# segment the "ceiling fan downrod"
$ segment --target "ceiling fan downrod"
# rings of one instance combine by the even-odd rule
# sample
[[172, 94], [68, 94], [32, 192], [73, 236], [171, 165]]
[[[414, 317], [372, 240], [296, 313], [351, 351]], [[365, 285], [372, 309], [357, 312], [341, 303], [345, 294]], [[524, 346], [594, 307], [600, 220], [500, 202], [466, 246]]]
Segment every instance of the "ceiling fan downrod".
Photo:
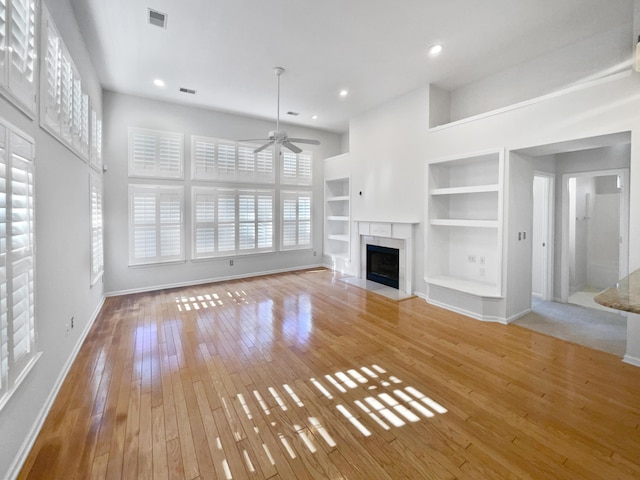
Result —
[[280, 77], [283, 72], [284, 74], [284, 69], [281, 67], [274, 67], [273, 71], [277, 77], [277, 116], [276, 131], [279, 131], [279, 126], [280, 106]]

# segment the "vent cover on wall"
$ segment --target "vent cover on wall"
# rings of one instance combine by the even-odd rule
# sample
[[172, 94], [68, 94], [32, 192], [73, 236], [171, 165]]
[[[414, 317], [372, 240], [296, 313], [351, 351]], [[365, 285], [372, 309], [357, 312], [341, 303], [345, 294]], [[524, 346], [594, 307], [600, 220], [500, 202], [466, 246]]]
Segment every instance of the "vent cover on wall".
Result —
[[180, 87], [179, 90], [181, 93], [194, 94], [196, 93], [196, 90], [192, 89], [184, 88], [185, 87]]
[[148, 8], [149, 16], [149, 23], [162, 28], [166, 28], [167, 18], [167, 14], [157, 11]]

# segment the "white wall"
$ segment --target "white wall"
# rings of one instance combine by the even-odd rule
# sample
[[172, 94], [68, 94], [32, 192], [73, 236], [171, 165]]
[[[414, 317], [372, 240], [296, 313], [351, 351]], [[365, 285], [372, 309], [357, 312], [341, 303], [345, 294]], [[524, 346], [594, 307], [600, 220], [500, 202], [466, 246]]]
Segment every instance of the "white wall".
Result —
[[[513, 150], [626, 131], [631, 131], [630, 160], [630, 271], [640, 268], [640, 223], [632, 220], [640, 217], [640, 75], [630, 73], [614, 80], [504, 112], [429, 130], [428, 125], [428, 86], [423, 87], [352, 120], [350, 124], [351, 158], [343, 173], [352, 175], [353, 191], [363, 190], [363, 196], [354, 199], [352, 209], [354, 218], [391, 221], [423, 217], [424, 163], [438, 158], [502, 147]], [[416, 241], [415, 291], [425, 293], [423, 257], [423, 228], [418, 228]], [[601, 156], [597, 161], [601, 166], [603, 161]]]
[[[36, 145], [36, 169], [35, 184], [36, 206], [36, 316], [37, 348], [42, 354], [36, 365], [0, 412], [0, 478], [12, 476], [26, 455], [49, 401], [52, 393], [81, 339], [83, 331], [88, 327], [103, 299], [103, 283], [90, 287], [90, 253], [89, 166], [82, 160], [39, 127], [38, 121], [29, 119], [0, 97], [0, 116], [34, 138]], [[101, 91], [89, 56], [84, 46], [73, 14], [67, 0], [47, 0], [47, 4], [93, 101], [101, 104]], [[65, 337], [65, 324], [74, 316], [74, 328]]]
[[[194, 283], [239, 276], [318, 265], [322, 264], [323, 204], [323, 159], [340, 153], [342, 140], [340, 135], [317, 130], [291, 126], [283, 126], [292, 137], [313, 138], [321, 141], [321, 146], [311, 146], [314, 161], [313, 172], [313, 237], [315, 256], [313, 250], [254, 255], [234, 258], [234, 266], [229, 266], [229, 258], [189, 261], [190, 236], [187, 228], [187, 262], [150, 266], [129, 267], [128, 234], [127, 164], [128, 160], [128, 126], [183, 133], [185, 140], [185, 181], [172, 183], [186, 186], [185, 197], [188, 212], [190, 204], [190, 144], [192, 134], [226, 139], [263, 138], [275, 127], [275, 122], [207, 110], [110, 92], [104, 92], [104, 157], [108, 170], [105, 174], [105, 280], [107, 293], [147, 290], [158, 287]], [[190, 222], [188, 213], [185, 217], [188, 228]]]

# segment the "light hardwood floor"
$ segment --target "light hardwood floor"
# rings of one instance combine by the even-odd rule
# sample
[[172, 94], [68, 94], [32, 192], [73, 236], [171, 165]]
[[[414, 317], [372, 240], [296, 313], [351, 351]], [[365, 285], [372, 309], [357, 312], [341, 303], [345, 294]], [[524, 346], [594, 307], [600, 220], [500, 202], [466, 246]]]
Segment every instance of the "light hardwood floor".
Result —
[[68, 376], [19, 478], [136, 478], [241, 479], [245, 478], [386, 479], [640, 479], [640, 369], [622, 363], [620, 358], [517, 327], [480, 322], [431, 306], [419, 298], [396, 302], [339, 281], [328, 269], [284, 274], [149, 293], [108, 298]]

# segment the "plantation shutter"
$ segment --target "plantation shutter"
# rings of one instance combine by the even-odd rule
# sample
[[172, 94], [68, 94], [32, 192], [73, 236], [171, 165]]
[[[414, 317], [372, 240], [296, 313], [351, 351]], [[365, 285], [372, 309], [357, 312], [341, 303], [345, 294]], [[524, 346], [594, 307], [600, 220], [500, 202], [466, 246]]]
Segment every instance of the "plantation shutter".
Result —
[[269, 250], [273, 248], [273, 208], [274, 198], [273, 194], [267, 194], [263, 193], [258, 195], [257, 200], [258, 217], [257, 230], [257, 249], [267, 249]]
[[7, 243], [7, 225], [8, 221], [7, 212], [7, 161], [8, 157], [7, 148], [7, 129], [2, 125], [0, 125], [0, 399], [4, 396], [8, 388], [9, 356], [9, 346], [8, 337], [9, 333], [8, 290], [7, 263], [8, 258]]
[[181, 253], [181, 220], [182, 216], [180, 195], [176, 193], [159, 193], [160, 252], [160, 257], [180, 257]]
[[43, 121], [45, 125], [57, 131], [60, 131], [61, 111], [61, 54], [60, 39], [56, 29], [48, 15], [43, 18], [44, 26], [44, 35], [46, 35], [45, 43], [44, 82], [45, 83], [41, 109], [44, 108]]
[[7, 63], [6, 59], [8, 55], [7, 50], [4, 46], [7, 44], [7, 0], [0, 0], [0, 47], [2, 47], [0, 51], [0, 85], [5, 81], [7, 69]]
[[256, 202], [255, 195], [245, 193], [241, 193], [238, 197], [239, 211], [239, 250], [255, 249], [256, 236], [255, 219]]
[[192, 137], [192, 169], [193, 173], [192, 174], [194, 179], [210, 179], [215, 178], [216, 158], [216, 152], [215, 143], [202, 138]]
[[235, 252], [236, 248], [236, 204], [234, 191], [218, 191], [217, 206], [218, 204], [218, 252]]
[[35, 267], [34, 248], [34, 146], [32, 142], [0, 124], [0, 403], [35, 357], [35, 324], [34, 271]]
[[152, 192], [134, 192], [132, 196], [133, 236], [133, 244], [134, 255], [131, 263], [144, 263], [144, 259], [155, 259], [157, 255], [156, 252], [156, 195]]
[[312, 157], [311, 152], [304, 151], [299, 154], [287, 151], [282, 151], [282, 157], [281, 180], [282, 184], [297, 185], [312, 185]]
[[194, 189], [193, 198], [194, 219], [193, 224], [194, 231], [193, 235], [194, 241], [194, 257], [199, 258], [211, 256], [215, 253], [215, 196], [210, 190]]
[[281, 192], [282, 212], [282, 225], [281, 248], [285, 250], [308, 248], [312, 247], [311, 210], [312, 200], [310, 192], [289, 192]]
[[18, 365], [21, 361], [25, 362], [33, 351], [35, 339], [34, 286], [34, 253], [33, 249], [34, 241], [34, 204], [33, 145], [11, 131], [10, 136], [11, 154], [11, 228], [9, 232], [11, 245], [10, 252], [11, 257], [12, 307], [13, 329], [13, 363]]
[[129, 176], [134, 176], [179, 179], [183, 178], [183, 134], [129, 128]]
[[94, 174], [90, 175], [90, 193], [91, 223], [91, 285], [95, 284], [102, 274], [104, 266], [103, 259], [103, 220], [102, 216], [103, 204], [103, 195], [102, 191], [101, 178]]
[[182, 217], [183, 201], [183, 187], [173, 187], [142, 185], [129, 185], [130, 209], [130, 265], [167, 262], [180, 260], [184, 259], [184, 234]]
[[7, 42], [9, 49], [9, 90], [31, 111], [35, 111], [35, 65], [36, 53], [35, 36], [36, 4], [35, 0], [11, 0], [9, 37]]

